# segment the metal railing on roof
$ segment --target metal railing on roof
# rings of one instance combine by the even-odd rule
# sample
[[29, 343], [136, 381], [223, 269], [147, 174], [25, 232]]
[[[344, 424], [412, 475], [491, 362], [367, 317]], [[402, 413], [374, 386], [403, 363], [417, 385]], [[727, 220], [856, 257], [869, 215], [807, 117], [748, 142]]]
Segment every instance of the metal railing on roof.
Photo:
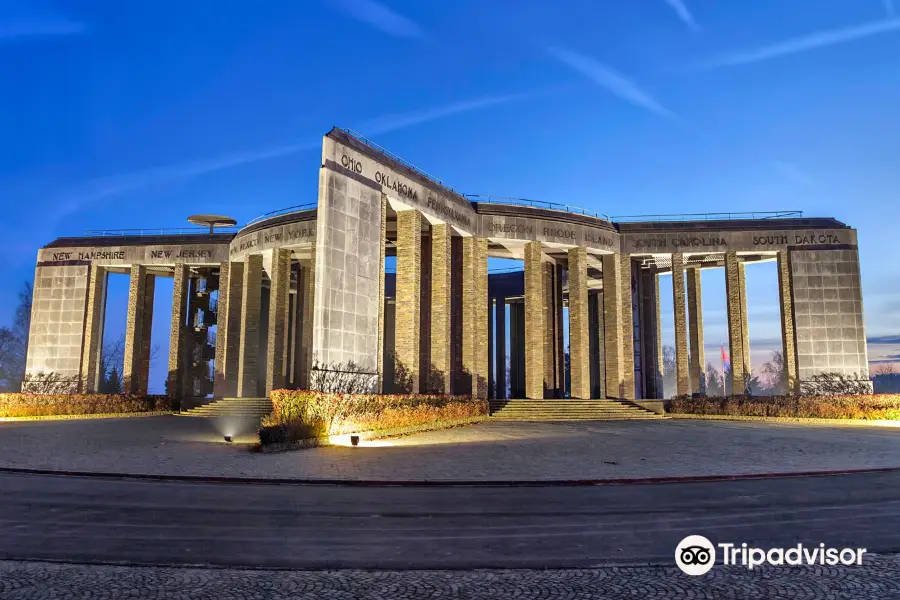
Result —
[[317, 208], [317, 203], [305, 203], [307, 204], [296, 205], [275, 210], [256, 217], [247, 222], [244, 226], [245, 227], [264, 220], [278, 216], [295, 212], [299, 212], [304, 210], [308, 210]]
[[497, 204], [524, 206], [562, 211], [594, 217], [609, 221], [611, 219], [605, 214], [575, 206], [547, 201], [523, 198], [500, 196], [476, 194], [465, 194], [470, 201]]
[[802, 211], [792, 210], [791, 211], [739, 212], [699, 213], [664, 214], [612, 216], [611, 220], [617, 223], [642, 222], [668, 222], [701, 221], [741, 220], [764, 219], [776, 219], [799, 218], [803, 216]]
[[[210, 235], [208, 228], [202, 227], [192, 227], [190, 228], [147, 228], [125, 229], [110, 229], [102, 230], [88, 229], [84, 230], [84, 235], [91, 237], [120, 237], [143, 236], [168, 235]], [[215, 227], [215, 233], [234, 233], [238, 231], [239, 227], [234, 226], [232, 227]]]
[[[209, 235], [208, 229], [201, 227], [183, 227], [179, 228], [145, 228], [123, 229], [107, 229], [101, 230], [91, 229], [84, 230], [84, 235], [92, 237], [118, 237], [166, 235]], [[278, 216], [306, 210], [315, 209], [317, 205], [313, 203], [309, 203], [284, 208], [269, 212], [252, 219], [242, 226], [216, 227], [214, 233], [236, 233], [245, 227], [264, 220]]]
[[452, 186], [402, 158], [379, 144], [367, 138], [358, 132], [348, 128], [344, 131], [369, 146], [429, 180], [457, 194], [463, 195]]

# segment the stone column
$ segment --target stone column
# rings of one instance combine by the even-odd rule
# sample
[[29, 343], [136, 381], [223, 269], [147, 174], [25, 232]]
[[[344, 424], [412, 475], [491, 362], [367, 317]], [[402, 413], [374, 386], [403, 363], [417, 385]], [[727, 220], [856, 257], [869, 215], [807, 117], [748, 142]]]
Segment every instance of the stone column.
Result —
[[543, 287], [542, 302], [544, 318], [544, 337], [543, 341], [544, 357], [544, 398], [555, 398], [557, 390], [556, 369], [557, 357], [555, 325], [555, 301], [554, 276], [555, 262], [544, 261], [542, 265], [543, 279]]
[[506, 301], [505, 297], [500, 296], [496, 298], [496, 312], [495, 310], [496, 326], [495, 360], [494, 362], [496, 374], [496, 399], [505, 399], [507, 396], [507, 362], [506, 339]]
[[268, 318], [268, 330], [267, 343], [265, 392], [267, 396], [275, 389], [279, 389], [285, 386], [287, 347], [288, 304], [290, 288], [290, 262], [291, 250], [277, 248], [273, 250], [271, 269]]
[[[385, 321], [385, 275], [386, 229], [388, 202], [386, 195], [381, 193], [381, 211], [379, 245], [379, 265], [378, 270], [379, 274], [378, 321], [377, 362], [376, 366], [377, 372], [377, 378], [376, 391], [380, 393], [384, 392], [384, 373]], [[302, 386], [309, 386], [306, 381]], [[309, 296], [311, 302], [312, 296]]]
[[566, 391], [565, 356], [563, 290], [563, 268], [562, 264], [555, 264], [553, 271], [553, 282], [554, 332], [556, 391], [555, 398], [564, 398]]
[[463, 368], [471, 377], [471, 393], [478, 398], [487, 398], [488, 378], [488, 353], [487, 349], [488, 319], [487, 304], [488, 300], [487, 275], [487, 240], [471, 237], [463, 239], [463, 359]]
[[146, 277], [144, 293], [143, 328], [141, 335], [141, 356], [139, 378], [139, 387], [140, 393], [147, 394], [149, 387], [149, 377], [150, 363], [152, 351], [151, 341], [152, 333], [152, 320], [154, 304], [155, 288], [155, 275], [147, 273]]
[[624, 369], [622, 313], [622, 284], [621, 263], [619, 255], [610, 254], [602, 256], [602, 270], [604, 302], [604, 348], [606, 397], [622, 398], [624, 393], [623, 377]]
[[[297, 294], [302, 294], [302, 301], [301, 316], [302, 322], [299, 353], [299, 386], [305, 389], [309, 389], [312, 363], [314, 302], [316, 270], [316, 254], [315, 245], [311, 249], [311, 257], [308, 263], [301, 266], [302, 285]], [[381, 292], [382, 298], [384, 289], [382, 277]], [[380, 315], [383, 321], [383, 301]]]
[[540, 242], [529, 242], [525, 244], [524, 277], [524, 319], [525, 337], [524, 341], [525, 359], [525, 394], [528, 399], [544, 399], [545, 379], [545, 322], [544, 279]]
[[419, 328], [421, 315], [421, 247], [422, 214], [414, 209], [397, 212], [397, 248], [395, 362], [397, 372], [396, 379], [401, 388], [412, 394], [419, 393], [420, 373], [420, 332]]
[[633, 276], [632, 271], [632, 263], [630, 255], [621, 255], [621, 294], [620, 301], [622, 305], [621, 319], [622, 343], [622, 357], [623, 373], [621, 398], [628, 399], [635, 399], [634, 328], [634, 313], [632, 289]]
[[[241, 338], [241, 325], [242, 297], [244, 266], [244, 262], [230, 262], [228, 266], [228, 275], [227, 282], [220, 281], [220, 302], [218, 318], [218, 331], [217, 336], [224, 334], [222, 338], [217, 340], [217, 344], [221, 342], [224, 348], [224, 354], [222, 363], [223, 373], [221, 391], [216, 390], [216, 397], [231, 397], [236, 395], [237, 391], [238, 372]], [[221, 298], [225, 298], [225, 307], [221, 305]]]
[[227, 318], [229, 299], [228, 293], [229, 281], [229, 271], [230, 263], [226, 262], [219, 264], [219, 282], [216, 309], [216, 331], [214, 365], [213, 397], [222, 397], [225, 390], [225, 359], [227, 343]]
[[144, 332], [144, 314], [145, 304], [144, 295], [146, 283], [146, 268], [141, 265], [131, 265], [124, 354], [123, 379], [123, 391], [127, 394], [140, 394], [140, 377], [142, 361], [141, 353], [143, 346], [141, 338]]
[[167, 394], [170, 398], [177, 399], [182, 398], [185, 363], [185, 339], [187, 334], [185, 326], [189, 275], [189, 267], [181, 263], [176, 263], [174, 268], [172, 306], [170, 326], [170, 336], [168, 360], [167, 389]]
[[526, 391], [526, 353], [525, 342], [526, 338], [524, 302], [516, 302], [509, 305], [510, 315], [510, 375], [511, 397], [516, 398], [527, 397]]
[[705, 375], [705, 360], [702, 309], [701, 276], [700, 267], [687, 269], [688, 305], [688, 313], [690, 337], [690, 360], [691, 388], [694, 393], [706, 394]]
[[656, 356], [657, 362], [657, 382], [658, 398], [665, 399], [664, 380], [664, 351], [662, 345], [662, 330], [661, 307], [660, 282], [660, 273], [655, 274], [655, 288], [656, 298], [655, 302], [656, 320], [656, 337], [658, 341], [657, 352]]
[[777, 257], [778, 281], [779, 290], [781, 326], [782, 336], [782, 350], [784, 370], [785, 394], [800, 394], [800, 388], [797, 368], [796, 343], [794, 324], [794, 311], [791, 275], [787, 251], [779, 251]]
[[730, 375], [732, 394], [742, 394], [745, 388], [744, 379], [743, 334], [743, 306], [741, 288], [740, 266], [736, 252], [726, 252], [725, 257], [725, 265], [726, 297], [730, 358], [731, 370]]
[[494, 374], [494, 359], [495, 355], [494, 346], [494, 339], [495, 327], [493, 313], [493, 302], [491, 298], [488, 298], [487, 319], [487, 325], [488, 331], [487, 340], [488, 362], [487, 368], [488, 377], [487, 387], [488, 385], [488, 398], [496, 398], [495, 384], [496, 380]]
[[88, 284], [82, 361], [81, 366], [81, 392], [89, 394], [98, 392], [101, 376], [101, 359], [103, 331], [104, 327], [108, 273], [107, 269], [96, 265], [91, 265]]
[[691, 391], [688, 346], [688, 334], [685, 310], [684, 261], [682, 254], [671, 254], [675, 337], [676, 371], [676, 395], [681, 396], [689, 395]]
[[604, 302], [602, 289], [589, 295], [589, 303], [591, 307], [591, 319], [592, 323], [591, 332], [591, 376], [592, 398], [606, 398], [604, 343]]
[[431, 344], [430, 366], [440, 383], [440, 388], [432, 391], [449, 394], [451, 390], [452, 373], [451, 352], [451, 233], [449, 224], [432, 224], [431, 336]]
[[590, 350], [587, 276], [587, 255], [585, 247], [577, 247], [568, 250], [569, 323], [569, 351], [570, 357], [571, 391], [570, 396], [574, 398], [591, 399], [590, 372]]
[[241, 298], [240, 341], [238, 360], [238, 376], [237, 397], [255, 397], [259, 394], [258, 383], [259, 339], [262, 275], [262, 254], [247, 255], [244, 263]]
[[639, 314], [641, 319], [643, 372], [643, 397], [647, 399], [663, 399], [661, 365], [661, 353], [659, 329], [659, 295], [658, 274], [652, 269], [640, 269], [640, 295], [641, 299]]
[[746, 379], [752, 374], [751, 365], [750, 344], [747, 303], [745, 270], [746, 264], [742, 262], [739, 265], [739, 285], [740, 295], [741, 317], [742, 324], [741, 328], [742, 344], [743, 369]]

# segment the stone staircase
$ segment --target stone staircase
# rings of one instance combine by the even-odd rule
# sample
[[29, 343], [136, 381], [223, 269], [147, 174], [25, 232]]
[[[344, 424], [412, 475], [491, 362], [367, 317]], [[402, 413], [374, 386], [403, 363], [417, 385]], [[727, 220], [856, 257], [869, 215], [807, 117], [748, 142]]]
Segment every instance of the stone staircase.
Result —
[[490, 400], [491, 419], [501, 420], [534, 421], [604, 420], [643, 420], [664, 419], [667, 418], [630, 402], [611, 399], [581, 400], [572, 399], [544, 399], [540, 400]]
[[222, 398], [181, 412], [180, 416], [205, 417], [225, 417], [260, 420], [265, 416], [272, 412], [273, 408], [271, 401], [267, 398]]

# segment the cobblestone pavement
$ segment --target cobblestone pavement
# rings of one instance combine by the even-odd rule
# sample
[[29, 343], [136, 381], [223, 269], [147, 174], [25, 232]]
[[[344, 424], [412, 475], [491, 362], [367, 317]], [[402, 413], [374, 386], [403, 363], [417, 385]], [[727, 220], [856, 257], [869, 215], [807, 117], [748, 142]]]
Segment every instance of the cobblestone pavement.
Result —
[[247, 444], [224, 444], [220, 431], [229, 425], [193, 418], [166, 416], [145, 418], [74, 421], [0, 423], [0, 466], [87, 471], [276, 478], [411, 480], [523, 480], [621, 478], [856, 469], [879, 467], [900, 467], [900, 429], [735, 422], [689, 421], [539, 423], [493, 422], [381, 441], [381, 445], [350, 448], [337, 446], [266, 455], [249, 452]]
[[217, 600], [266, 598], [329, 599], [419, 599], [423, 598], [516, 599], [690, 598], [705, 599], [742, 598], [841, 599], [884, 599], [900, 597], [900, 561], [897, 556], [867, 555], [861, 567], [769, 567], [749, 571], [743, 568], [716, 567], [705, 576], [689, 577], [673, 567], [613, 567], [579, 570], [374, 571], [264, 571], [59, 564], [34, 562], [0, 562], [0, 597], [7, 599], [81, 598], [86, 599], [143, 598], [208, 598]]

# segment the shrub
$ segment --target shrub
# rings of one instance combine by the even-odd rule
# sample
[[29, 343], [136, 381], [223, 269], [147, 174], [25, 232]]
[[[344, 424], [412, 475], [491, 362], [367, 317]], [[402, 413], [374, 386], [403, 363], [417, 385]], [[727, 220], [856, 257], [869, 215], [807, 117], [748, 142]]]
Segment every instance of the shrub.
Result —
[[466, 396], [432, 395], [407, 395], [345, 394], [300, 390], [275, 390], [271, 395], [274, 411], [261, 421], [260, 442], [264, 445], [270, 443], [296, 441], [302, 439], [354, 432], [409, 427], [463, 419], [489, 414], [487, 400], [476, 400]]
[[166, 396], [140, 396], [113, 394], [41, 394], [19, 393], [0, 393], [0, 417], [51, 416], [55, 415], [112, 414], [139, 412], [168, 411], [175, 410], [172, 403]]
[[856, 394], [854, 395], [820, 395], [753, 397], [740, 396], [722, 397], [689, 397], [685, 396], [673, 398], [668, 408], [669, 412], [688, 414], [743, 416], [791, 417], [808, 418], [886, 420], [900, 420], [900, 394]]

